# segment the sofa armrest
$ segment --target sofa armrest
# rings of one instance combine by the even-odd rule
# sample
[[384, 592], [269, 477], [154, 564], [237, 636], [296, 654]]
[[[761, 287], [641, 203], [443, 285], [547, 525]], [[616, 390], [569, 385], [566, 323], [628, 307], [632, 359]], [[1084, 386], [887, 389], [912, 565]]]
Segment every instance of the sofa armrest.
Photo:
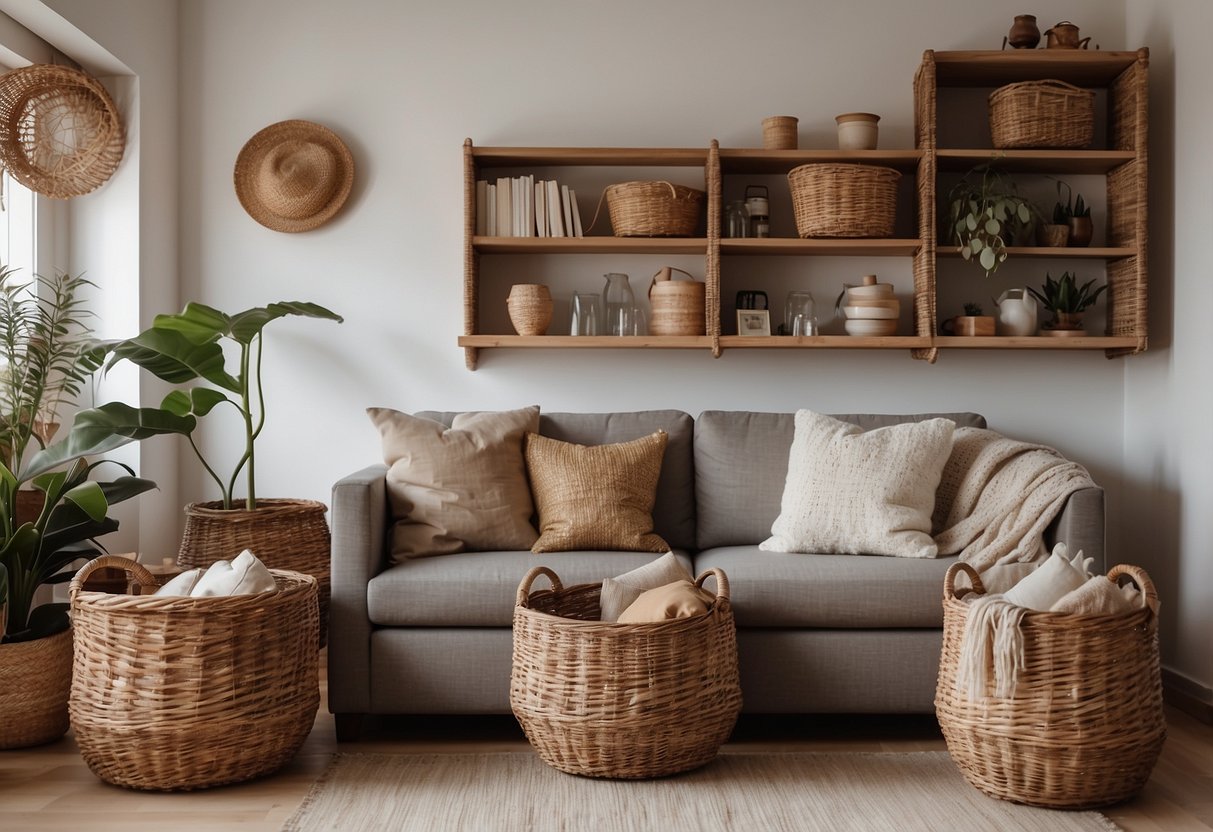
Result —
[[388, 518], [385, 479], [387, 466], [380, 464], [365, 468], [338, 481], [332, 491], [331, 597], [329, 616], [328, 667], [328, 691], [329, 711], [335, 713], [367, 713], [370, 708], [370, 640], [372, 628], [368, 611], [368, 583], [384, 567], [385, 537]]
[[1050, 551], [1057, 542], [1066, 542], [1072, 557], [1080, 548], [1085, 556], [1095, 558], [1091, 571], [1097, 574], [1106, 574], [1108, 566], [1105, 562], [1105, 494], [1101, 487], [1093, 487], [1079, 490], [1071, 494], [1061, 513], [1046, 529], [1044, 534], [1045, 542]]

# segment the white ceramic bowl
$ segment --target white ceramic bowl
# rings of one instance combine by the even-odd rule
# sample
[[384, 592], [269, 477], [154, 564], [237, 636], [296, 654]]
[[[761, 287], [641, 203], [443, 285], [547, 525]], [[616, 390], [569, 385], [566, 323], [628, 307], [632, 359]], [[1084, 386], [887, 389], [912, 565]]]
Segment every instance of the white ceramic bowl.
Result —
[[890, 319], [897, 319], [900, 311], [896, 308], [890, 308], [878, 306], [845, 306], [844, 311], [848, 319], [866, 319], [870, 320], [877, 319], [885, 320]]
[[845, 321], [845, 328], [848, 334], [854, 336], [866, 336], [870, 337], [881, 336], [891, 336], [896, 334], [897, 320], [878, 320], [854, 319]]
[[888, 283], [878, 284], [854, 286], [847, 290], [849, 299], [886, 299], [894, 297], [893, 286]]

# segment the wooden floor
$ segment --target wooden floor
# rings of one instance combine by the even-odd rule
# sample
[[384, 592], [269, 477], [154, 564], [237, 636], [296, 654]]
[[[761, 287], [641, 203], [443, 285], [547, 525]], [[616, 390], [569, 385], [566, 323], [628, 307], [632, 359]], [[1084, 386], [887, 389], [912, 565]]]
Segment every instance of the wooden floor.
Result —
[[[252, 831], [275, 830], [294, 812], [338, 746], [334, 738], [333, 722], [323, 702], [314, 729], [296, 759], [277, 774], [259, 781], [207, 791], [173, 794], [133, 792], [102, 783], [84, 766], [71, 735], [56, 743], [35, 749], [0, 752], [0, 830], [11, 832], [30, 830], [112, 830], [116, 832], [208, 830], [234, 827]], [[1128, 832], [1213, 832], [1213, 728], [1173, 709], [1168, 710], [1169, 737], [1151, 781], [1137, 799], [1104, 812]], [[743, 717], [724, 752], [759, 751], [909, 751], [946, 749], [933, 717], [752, 717]], [[361, 743], [340, 745], [340, 750], [406, 754], [525, 750], [528, 746], [515, 722], [509, 717], [407, 718], [368, 720]]]

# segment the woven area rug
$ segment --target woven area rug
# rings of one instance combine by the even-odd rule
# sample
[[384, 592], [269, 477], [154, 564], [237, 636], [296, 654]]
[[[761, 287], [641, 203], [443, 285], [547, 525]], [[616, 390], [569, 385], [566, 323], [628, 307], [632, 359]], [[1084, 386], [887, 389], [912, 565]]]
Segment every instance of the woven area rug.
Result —
[[547, 766], [532, 752], [488, 754], [432, 754], [424, 755], [338, 754], [326, 775], [319, 781], [283, 830], [388, 830], [542, 832], [593, 830], [659, 830], [663, 832], [726, 830], [807, 832], [964, 830], [975, 832], [1107, 832], [1119, 828], [1094, 812], [1061, 812], [1020, 806], [987, 797], [966, 783], [945, 752], [891, 753], [726, 753], [701, 770], [652, 781], [606, 781], [570, 776]]

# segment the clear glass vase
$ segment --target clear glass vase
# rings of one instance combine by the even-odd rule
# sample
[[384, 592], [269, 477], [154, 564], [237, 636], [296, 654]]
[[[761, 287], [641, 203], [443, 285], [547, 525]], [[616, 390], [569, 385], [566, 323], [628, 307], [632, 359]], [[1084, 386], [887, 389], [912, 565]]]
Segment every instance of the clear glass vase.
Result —
[[603, 296], [607, 323], [606, 335], [632, 335], [632, 324], [633, 310], [636, 306], [636, 300], [627, 274], [617, 273], [609, 273], [604, 276], [606, 281]]

